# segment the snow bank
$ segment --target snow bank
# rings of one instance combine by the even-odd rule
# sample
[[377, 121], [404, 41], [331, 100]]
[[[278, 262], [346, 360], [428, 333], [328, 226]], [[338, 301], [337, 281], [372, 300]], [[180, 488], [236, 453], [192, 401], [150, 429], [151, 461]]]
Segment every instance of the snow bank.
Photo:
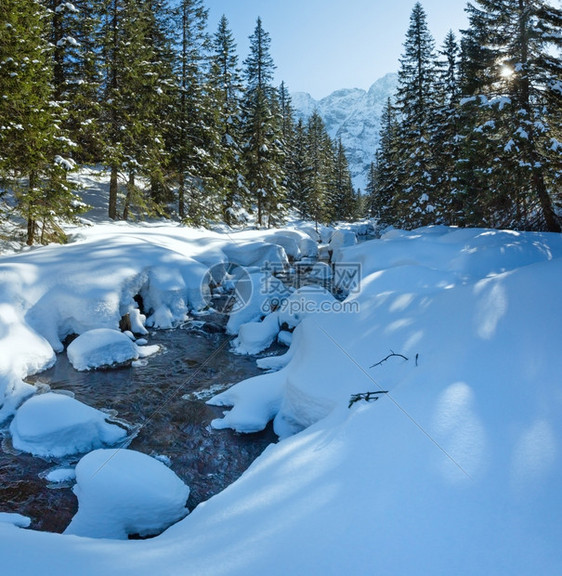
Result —
[[91, 452], [82, 458], [76, 467], [76, 485], [73, 489], [78, 499], [78, 511], [67, 528], [65, 534], [103, 538], [126, 539], [130, 534], [145, 536], [158, 534], [188, 514], [186, 504], [190, 489], [165, 464], [151, 457], [136, 451], [121, 449], [116, 450], [104, 449]]
[[71, 454], [80, 453], [104, 446], [111, 446], [126, 439], [127, 432], [119, 426], [107, 422], [107, 414], [86, 405], [66, 395], [55, 393], [47, 393], [34, 396], [25, 402], [18, 410], [10, 425], [13, 447], [36, 456], [51, 457], [60, 457]]
[[[95, 329], [117, 330], [123, 317], [127, 316], [134, 334], [147, 334], [146, 327], [170, 328], [185, 320], [190, 310], [198, 311], [207, 305], [203, 283], [210, 267], [230, 261], [237, 261], [246, 266], [262, 267], [265, 261], [280, 266], [288, 265], [287, 254], [281, 245], [262, 241], [271, 231], [246, 234], [223, 234], [171, 225], [131, 225], [120, 222], [73, 229], [71, 235], [72, 243], [64, 246], [49, 246], [25, 250], [20, 253], [2, 257], [0, 261], [0, 349], [4, 350], [0, 358], [0, 423], [8, 418], [33, 389], [22, 381], [26, 376], [50, 367], [55, 362], [55, 353], [64, 351], [63, 341], [70, 335], [80, 335]], [[236, 334], [241, 323], [255, 320], [264, 299], [256, 299], [252, 311], [232, 320], [231, 332]], [[278, 238], [281, 243], [293, 240], [287, 234]]]
[[[65, 572], [89, 575], [184, 573], [237, 576], [252, 574], [392, 574], [413, 576], [429, 574], [551, 576], [562, 574], [561, 540], [562, 424], [560, 330], [562, 323], [562, 236], [555, 234], [536, 234], [434, 227], [410, 232], [390, 231], [380, 239], [342, 249], [338, 256], [342, 262], [361, 262], [363, 272], [361, 292], [348, 300], [359, 305], [358, 313], [325, 312], [307, 315], [296, 328], [287, 357], [277, 361], [279, 370], [241, 382], [212, 400], [232, 409], [212, 425], [248, 432], [263, 429], [271, 419], [284, 439], [268, 448], [240, 479], [154, 539], [141, 542], [110, 541], [25, 531], [0, 521], [0, 552], [5, 570], [23, 575]], [[384, 391], [377, 401], [349, 403], [352, 393]]]

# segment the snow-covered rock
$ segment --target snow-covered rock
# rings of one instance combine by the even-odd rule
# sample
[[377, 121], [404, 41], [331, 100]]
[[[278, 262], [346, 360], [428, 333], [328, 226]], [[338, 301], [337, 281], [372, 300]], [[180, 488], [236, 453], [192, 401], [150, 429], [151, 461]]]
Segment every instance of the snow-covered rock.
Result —
[[262, 267], [266, 263], [277, 265], [288, 265], [288, 257], [283, 247], [279, 244], [255, 240], [257, 241], [249, 241], [232, 244], [228, 244], [223, 247], [223, 251], [227, 257], [229, 262], [247, 267], [256, 266]]
[[138, 359], [139, 353], [137, 345], [125, 334], [115, 330], [101, 328], [88, 331], [79, 336], [71, 342], [67, 349], [68, 359], [76, 370], [82, 371], [122, 364]]
[[17, 411], [10, 425], [13, 447], [36, 456], [56, 457], [85, 452], [97, 448], [114, 445], [125, 440], [127, 433], [122, 427], [107, 421], [107, 414], [86, 405], [73, 398], [63, 394], [51, 392], [30, 397]]
[[188, 514], [186, 504], [190, 491], [188, 487], [176, 474], [160, 461], [136, 451], [124, 449], [100, 449], [89, 453], [81, 459], [76, 467], [76, 485], [73, 489], [78, 499], [78, 511], [64, 533], [97, 538], [125, 539], [130, 535], [148, 536], [158, 534]]
[[296, 327], [306, 316], [317, 313], [330, 312], [337, 301], [331, 293], [325, 289], [319, 286], [303, 286], [282, 301], [279, 312], [279, 323], [281, 326], [285, 324], [290, 328]]
[[246, 323], [241, 325], [237, 337], [233, 340], [232, 345], [234, 351], [239, 354], [256, 354], [268, 348], [275, 340], [279, 332], [279, 316], [277, 312], [273, 312], [265, 317], [262, 321]]

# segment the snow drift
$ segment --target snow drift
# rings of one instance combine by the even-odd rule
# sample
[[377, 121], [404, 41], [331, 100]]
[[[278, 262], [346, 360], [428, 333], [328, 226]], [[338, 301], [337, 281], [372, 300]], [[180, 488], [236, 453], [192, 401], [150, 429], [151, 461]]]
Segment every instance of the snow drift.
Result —
[[[247, 432], [263, 428], [271, 418], [283, 440], [269, 447], [239, 480], [153, 540], [139, 542], [115, 541], [21, 530], [25, 522], [16, 516], [0, 520], [0, 550], [3, 566], [20, 574], [79, 572], [85, 574], [210, 574], [215, 576], [258, 574], [389, 574], [398, 575], [459, 574], [541, 575], [556, 576], [561, 573], [562, 509], [562, 413], [560, 335], [562, 320], [562, 239], [561, 235], [436, 227], [408, 232], [392, 231], [383, 238], [334, 250], [334, 258], [362, 264], [361, 291], [350, 299], [360, 305], [358, 313], [335, 312], [306, 313], [294, 331], [288, 355], [276, 362], [269, 358], [264, 367], [281, 369], [241, 382], [214, 399], [230, 410], [213, 425]], [[122, 307], [107, 296], [100, 318], [113, 318], [133, 304], [95, 277], [100, 294], [111, 294]], [[193, 247], [191, 257], [217, 261], [221, 237]], [[146, 249], [179, 242], [180, 231], [159, 229]], [[142, 269], [111, 285], [133, 295], [142, 282]], [[30, 291], [38, 290], [33, 281], [45, 273], [38, 263], [22, 262]], [[130, 265], [127, 242], [111, 247], [117, 270]], [[72, 245], [59, 251], [49, 264], [66, 258], [65, 270], [71, 276]], [[353, 393], [380, 392], [378, 401], [349, 403]], [[43, 340], [38, 340], [36, 366], [51, 361]], [[49, 341], [47, 326], [59, 316], [38, 316], [33, 326], [46, 325], [41, 337]], [[102, 302], [91, 292], [83, 292], [81, 310]], [[24, 318], [26, 309], [15, 296], [3, 300]], [[75, 319], [57, 323], [57, 339]], [[8, 344], [13, 330], [2, 335]]]

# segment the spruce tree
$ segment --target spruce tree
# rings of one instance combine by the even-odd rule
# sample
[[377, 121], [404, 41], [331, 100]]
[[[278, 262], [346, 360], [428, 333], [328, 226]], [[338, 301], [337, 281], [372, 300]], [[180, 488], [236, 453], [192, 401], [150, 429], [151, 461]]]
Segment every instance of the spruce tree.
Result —
[[242, 209], [246, 207], [248, 194], [243, 173], [241, 133], [241, 102], [243, 87], [234, 38], [227, 19], [223, 14], [213, 39], [213, 55], [209, 82], [214, 98], [214, 108], [216, 112], [215, 124], [219, 139], [219, 145], [216, 150], [218, 169], [216, 175], [216, 183], [223, 192], [222, 215], [225, 222], [230, 225], [238, 223], [238, 219]]
[[419, 1], [413, 8], [404, 46], [404, 52], [401, 58], [398, 79], [397, 106], [400, 116], [400, 144], [403, 160], [399, 175], [399, 188], [394, 198], [395, 207], [400, 223], [405, 226], [414, 227], [431, 223], [435, 218], [435, 192], [432, 185], [431, 175], [433, 158], [430, 143], [433, 128], [435, 103], [435, 59], [434, 42], [427, 25], [426, 14]]
[[254, 32], [250, 37], [250, 52], [245, 62], [246, 95], [243, 110], [243, 126], [245, 142], [244, 155], [246, 170], [246, 182], [257, 211], [257, 222], [259, 226], [279, 223], [284, 215], [284, 205], [286, 196], [284, 166], [284, 153], [282, 147], [281, 121], [276, 90], [272, 85], [274, 68], [274, 63], [270, 53], [270, 36], [263, 28], [261, 19], [258, 17]]
[[212, 129], [214, 122], [211, 106], [212, 97], [206, 89], [209, 70], [210, 39], [206, 29], [208, 12], [202, 0], [181, 0], [175, 11], [175, 18], [177, 31], [176, 50], [176, 78], [177, 88], [172, 131], [169, 140], [172, 157], [172, 164], [178, 183], [178, 213], [181, 219], [192, 224], [199, 225], [217, 216], [221, 209], [220, 203], [211, 191], [215, 155], [208, 150], [216, 148], [218, 133]]
[[66, 172], [75, 164], [68, 156], [74, 146], [61, 126], [61, 107], [54, 101], [53, 84], [52, 45], [49, 41], [51, 27], [49, 13], [41, 3], [34, 0], [5, 0], [0, 47], [0, 171], [11, 181], [17, 190], [18, 208], [27, 220], [27, 244], [34, 244], [40, 228], [42, 242], [48, 241], [52, 232], [62, 235], [56, 221], [58, 217], [71, 218], [79, 211], [77, 200], [72, 187], [66, 180]]
[[356, 218], [358, 206], [356, 194], [353, 187], [349, 166], [341, 138], [339, 138], [336, 144], [334, 163], [334, 193], [331, 202], [331, 208], [330, 212], [331, 220], [338, 221], [351, 221]]
[[288, 203], [291, 208], [295, 209], [302, 219], [309, 217], [308, 204], [308, 200], [310, 192], [312, 166], [309, 154], [308, 138], [307, 129], [300, 117], [294, 128], [293, 144], [288, 157], [289, 159], [287, 174], [287, 179]]
[[[466, 143], [467, 155], [474, 161], [479, 151], [480, 162], [476, 164], [478, 172], [488, 174], [487, 182], [480, 178], [480, 188], [473, 191], [487, 209], [483, 216], [487, 224], [521, 227], [534, 227], [538, 225], [552, 231], [560, 231], [560, 224], [553, 207], [553, 199], [558, 194], [560, 180], [559, 151], [551, 148], [558, 126], [550, 124], [560, 106], [557, 97], [552, 101], [550, 87], [559, 85], [562, 67], [557, 59], [552, 57], [552, 48], [561, 45], [559, 32], [562, 19], [562, 12], [541, 0], [479, 0], [468, 8], [470, 27], [465, 33], [465, 66], [467, 87], [471, 89], [469, 107], [464, 110], [467, 123]], [[486, 132], [486, 149], [482, 145], [481, 132]]]
[[[166, 4], [161, 1], [104, 0], [100, 31], [103, 79], [101, 94], [100, 124], [104, 134], [103, 163], [110, 167], [109, 217], [113, 219], [122, 218], [127, 219], [133, 206], [142, 214], [155, 212], [159, 207], [153, 200], [161, 201], [158, 191], [163, 185], [163, 171], [168, 159], [164, 138], [166, 125], [163, 121], [163, 115], [167, 110], [172, 79], [171, 70], [171, 50], [164, 26], [167, 16]], [[125, 179], [126, 184], [121, 208], [118, 212], [119, 178]], [[138, 182], [139, 175], [151, 182], [151, 197]]]
[[439, 58], [436, 63], [437, 71], [435, 86], [436, 93], [434, 114], [436, 119], [432, 122], [431, 144], [434, 160], [432, 168], [432, 185], [438, 192], [434, 198], [437, 215], [446, 223], [450, 224], [462, 221], [462, 206], [459, 199], [458, 180], [456, 173], [456, 163], [459, 155], [460, 139], [460, 120], [458, 110], [460, 99], [459, 62], [459, 47], [453, 32], [449, 31], [439, 52]]
[[307, 122], [307, 155], [310, 166], [308, 173], [307, 195], [305, 199], [306, 217], [313, 219], [316, 225], [330, 221], [332, 217], [333, 203], [336, 189], [334, 175], [335, 175], [334, 162], [335, 154], [333, 144], [326, 130], [325, 124], [316, 109]]
[[370, 205], [370, 211], [372, 216], [378, 219], [381, 224], [390, 226], [398, 222], [393, 209], [395, 197], [399, 197], [399, 172], [402, 160], [399, 138], [400, 127], [397, 118], [397, 113], [392, 103], [392, 99], [388, 98], [381, 117], [381, 125], [379, 147], [375, 156], [375, 161], [370, 170], [368, 192], [371, 198]]

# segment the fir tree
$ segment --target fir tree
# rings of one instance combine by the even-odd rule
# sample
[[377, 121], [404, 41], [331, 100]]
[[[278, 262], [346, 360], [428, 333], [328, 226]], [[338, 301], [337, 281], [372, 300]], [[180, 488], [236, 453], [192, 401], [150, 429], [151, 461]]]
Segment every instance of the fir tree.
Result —
[[216, 176], [217, 183], [223, 192], [222, 218], [229, 225], [237, 223], [237, 214], [246, 206], [248, 193], [243, 174], [241, 135], [241, 99], [243, 91], [243, 87], [234, 38], [229, 26], [228, 21], [223, 14], [213, 40], [213, 56], [209, 83], [213, 91], [216, 111], [216, 126], [220, 141], [217, 151], [217, 162], [219, 166]]
[[258, 18], [254, 32], [250, 38], [250, 52], [245, 62], [246, 93], [243, 111], [243, 125], [245, 140], [244, 156], [245, 160], [247, 185], [257, 209], [257, 221], [259, 226], [280, 222], [284, 214], [284, 205], [286, 194], [284, 168], [284, 156], [281, 139], [281, 124], [276, 91], [272, 86], [274, 67], [274, 63], [269, 51], [271, 41], [268, 33], [263, 29], [261, 19]]
[[4, 17], [0, 42], [0, 171], [17, 185], [23, 181], [28, 184], [18, 192], [18, 207], [27, 220], [27, 244], [33, 244], [40, 225], [42, 242], [49, 240], [48, 233], [60, 231], [56, 223], [57, 217], [70, 218], [80, 210], [71, 185], [66, 180], [66, 171], [75, 164], [67, 155], [74, 146], [61, 127], [61, 107], [54, 101], [52, 71], [52, 45], [49, 41], [50, 27], [49, 13], [40, 2], [33, 0], [5, 0], [4, 5]]
[[433, 129], [435, 102], [435, 64], [434, 41], [428, 29], [425, 11], [418, 1], [412, 11], [398, 77], [397, 107], [400, 115], [400, 144], [403, 160], [400, 175], [399, 189], [394, 197], [395, 209], [401, 224], [414, 227], [432, 222], [435, 217], [435, 200], [431, 177], [432, 166], [431, 135]]
[[[464, 119], [467, 127], [465, 161], [476, 161], [476, 172], [485, 173], [489, 178], [474, 179], [480, 184], [477, 189], [464, 177], [465, 184], [487, 209], [483, 215], [487, 224], [523, 227], [535, 227], [534, 214], [538, 215], [545, 228], [552, 231], [560, 231], [560, 225], [555, 214], [552, 199], [559, 187], [559, 152], [552, 149], [551, 144], [555, 128], [551, 127], [550, 120], [553, 108], [548, 99], [548, 87], [560, 83], [561, 65], [551, 54], [551, 48], [560, 44], [559, 30], [562, 12], [539, 0], [478, 0], [478, 6], [468, 5], [470, 28], [465, 34], [466, 53], [464, 57], [467, 87], [472, 89], [469, 109], [465, 109]], [[480, 136], [485, 131], [487, 135], [486, 144]]]

